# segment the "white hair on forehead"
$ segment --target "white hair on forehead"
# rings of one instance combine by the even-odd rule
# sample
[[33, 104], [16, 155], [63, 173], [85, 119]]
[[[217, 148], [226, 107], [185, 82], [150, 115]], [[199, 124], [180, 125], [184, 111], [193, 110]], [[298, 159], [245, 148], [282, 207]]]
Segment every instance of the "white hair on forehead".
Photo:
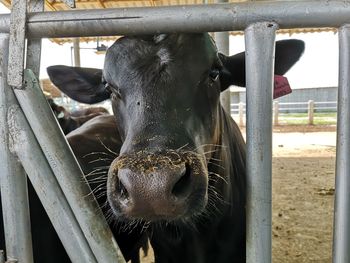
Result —
[[160, 35], [155, 35], [153, 38], [155, 43], [157, 44], [161, 42], [167, 38], [169, 36], [166, 34], [158, 34]]
[[157, 53], [158, 58], [159, 56], [161, 66], [166, 65], [172, 60], [171, 55], [168, 49], [164, 48], [160, 48]]

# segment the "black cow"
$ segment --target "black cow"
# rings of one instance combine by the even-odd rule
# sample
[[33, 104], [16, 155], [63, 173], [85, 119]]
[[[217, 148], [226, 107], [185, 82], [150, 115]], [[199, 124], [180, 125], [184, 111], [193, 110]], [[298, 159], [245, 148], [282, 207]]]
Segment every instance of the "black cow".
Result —
[[[117, 128], [122, 140], [122, 145], [119, 156], [114, 160], [109, 169], [107, 181], [107, 197], [115, 219], [125, 223], [142, 225], [153, 247], [157, 263], [178, 262], [207, 263], [218, 262], [245, 262], [245, 145], [238, 127], [221, 106], [219, 100], [220, 92], [228, 88], [230, 84], [245, 85], [245, 69], [244, 54], [228, 57], [218, 53], [214, 43], [208, 34], [173, 34], [165, 35], [134, 37], [125, 37], [118, 40], [107, 51], [104, 70], [73, 68], [62, 66], [49, 67], [48, 72], [53, 83], [73, 99], [85, 103], [95, 103], [111, 98], [114, 113], [117, 120]], [[295, 40], [277, 42], [276, 53], [275, 74], [282, 75], [298, 60], [304, 49], [303, 42]]]
[[91, 107], [84, 109], [75, 110], [70, 112], [65, 108], [56, 104], [53, 99], [48, 99], [48, 102], [52, 110], [55, 115], [62, 130], [65, 135], [76, 129], [86, 122], [95, 117], [104, 114], [108, 114], [108, 112], [105, 108], [101, 107]]
[[[109, 212], [106, 203], [106, 195], [104, 194], [105, 187], [100, 183], [105, 181], [109, 167], [115, 156], [118, 154], [122, 144], [118, 133], [114, 116], [103, 114], [88, 121], [73, 131], [69, 133], [66, 137], [79, 163], [100, 206], [108, 218]], [[30, 204], [31, 225], [33, 242], [34, 258], [36, 263], [67, 263], [71, 262], [62, 245], [34, 189], [28, 180], [28, 193]], [[122, 227], [116, 224], [115, 220], [109, 218], [110, 227], [118, 242], [125, 258], [135, 263], [139, 263], [139, 249], [143, 248], [146, 252], [148, 243], [147, 237], [140, 226], [136, 226], [131, 229], [127, 227]], [[5, 245], [3, 223], [2, 219], [1, 198], [0, 199], [0, 249], [4, 249]], [[95, 150], [91, 154], [91, 149]]]
[[116, 239], [125, 258], [133, 263], [139, 263], [139, 249], [142, 248], [147, 255], [148, 240], [146, 233], [142, 231], [142, 226], [133, 226], [132, 228], [118, 224], [111, 217], [110, 209], [106, 199], [106, 184], [108, 169], [114, 159], [119, 153], [122, 143], [118, 132], [114, 115], [101, 115], [90, 120], [77, 129], [68, 134], [66, 137], [81, 167], [98, 202], [109, 222], [110, 227]]

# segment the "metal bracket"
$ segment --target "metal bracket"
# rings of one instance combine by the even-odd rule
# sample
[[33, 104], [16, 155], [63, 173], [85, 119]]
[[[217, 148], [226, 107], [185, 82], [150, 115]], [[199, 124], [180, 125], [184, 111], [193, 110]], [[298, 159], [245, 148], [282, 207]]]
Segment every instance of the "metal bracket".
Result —
[[76, 8], [76, 5], [75, 0], [63, 0], [63, 1], [68, 7], [72, 8]]
[[27, 0], [12, 0], [12, 4], [10, 22], [9, 56], [8, 75], [8, 85], [18, 88], [23, 88], [23, 73], [24, 67], [25, 45], [26, 26], [27, 14]]

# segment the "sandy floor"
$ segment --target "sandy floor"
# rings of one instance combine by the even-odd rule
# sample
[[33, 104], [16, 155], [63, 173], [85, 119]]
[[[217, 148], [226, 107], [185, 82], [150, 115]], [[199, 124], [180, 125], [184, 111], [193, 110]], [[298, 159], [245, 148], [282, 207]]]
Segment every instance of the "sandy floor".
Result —
[[332, 222], [333, 218], [335, 153], [335, 146], [336, 136], [335, 132], [315, 132], [311, 133], [274, 133], [273, 183], [273, 262], [331, 262]]
[[[273, 263], [310, 262], [331, 262], [331, 253], [334, 187], [335, 146], [336, 136], [334, 127], [313, 127], [276, 127], [273, 139], [273, 235]], [[152, 257], [141, 261], [149, 263], [153, 262]]]

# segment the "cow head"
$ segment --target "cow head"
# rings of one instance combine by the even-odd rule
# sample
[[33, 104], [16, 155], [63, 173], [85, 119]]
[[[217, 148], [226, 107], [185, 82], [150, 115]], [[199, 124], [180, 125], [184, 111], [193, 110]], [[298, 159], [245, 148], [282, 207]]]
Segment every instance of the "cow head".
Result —
[[[245, 85], [245, 70], [244, 53], [229, 57], [218, 53], [214, 42], [208, 34], [174, 34], [142, 37], [125, 37], [118, 40], [108, 49], [103, 71], [62, 66], [49, 67], [48, 72], [53, 83], [73, 99], [85, 103], [94, 103], [110, 98], [119, 131], [123, 141], [119, 157], [114, 160], [109, 169], [107, 187], [108, 200], [116, 216], [132, 219], [143, 219], [151, 221], [162, 220], [172, 221], [191, 217], [203, 211], [207, 204], [208, 196], [208, 163], [221, 141], [221, 118], [223, 111], [219, 100], [220, 92], [230, 85]], [[301, 41], [281, 41], [276, 48], [276, 74], [284, 74], [299, 58], [305, 47]]]

